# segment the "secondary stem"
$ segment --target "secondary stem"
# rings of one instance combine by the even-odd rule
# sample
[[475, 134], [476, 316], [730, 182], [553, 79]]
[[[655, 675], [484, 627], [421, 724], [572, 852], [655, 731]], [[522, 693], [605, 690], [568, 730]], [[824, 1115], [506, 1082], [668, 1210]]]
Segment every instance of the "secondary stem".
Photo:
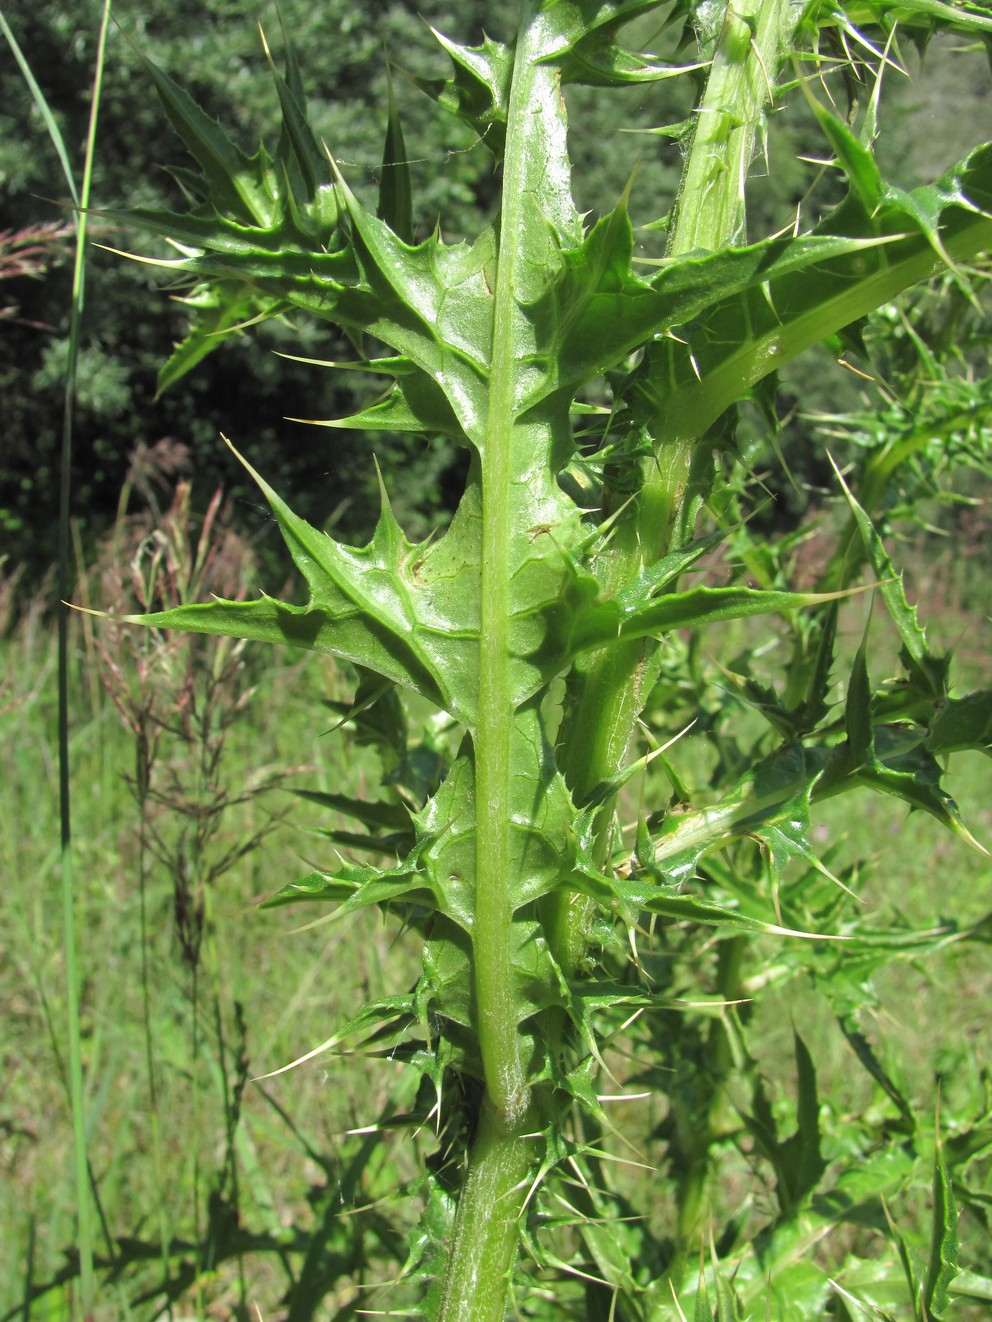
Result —
[[[787, 50], [802, 8], [793, 0], [745, 0], [727, 8], [684, 174], [677, 220], [668, 252], [675, 257], [700, 248], [716, 249], [744, 239], [744, 182], [783, 51]], [[639, 711], [651, 646], [639, 643], [595, 657], [578, 683], [576, 699], [562, 735], [561, 767], [578, 800], [621, 768]], [[703, 430], [673, 429], [662, 423], [657, 432], [667, 438], [647, 465], [636, 508], [620, 528], [608, 553], [611, 563], [605, 572], [612, 586], [621, 585], [661, 556], [687, 532], [684, 506], [688, 498], [693, 451]], [[551, 947], [566, 976], [575, 974], [583, 949], [591, 904], [573, 895], [556, 895], [549, 900], [546, 927]], [[601, 810], [597, 845], [598, 863], [607, 864], [611, 845], [612, 803]]]
[[[638, 640], [597, 655], [579, 681], [572, 714], [563, 733], [559, 762], [575, 800], [580, 803], [604, 780], [615, 774], [623, 766], [643, 697], [653, 646], [649, 640]], [[666, 552], [688, 477], [689, 448], [672, 446], [665, 465], [653, 464], [640, 492], [636, 516], [620, 526], [604, 576], [606, 591], [616, 590], [630, 582], [644, 566]], [[566, 978], [574, 976], [585, 947], [585, 930], [591, 906], [584, 898], [558, 891], [548, 898], [544, 924], [552, 950]], [[612, 840], [613, 802], [602, 805], [596, 839], [596, 866], [607, 866]]]
[[784, 52], [788, 50], [804, 5], [796, 0], [737, 0], [725, 6], [723, 24], [713, 56], [705, 96], [696, 114], [694, 138], [683, 175], [677, 217], [669, 248], [670, 257], [701, 249], [713, 250], [745, 241], [745, 190], [747, 174], [768, 105], [774, 94], [773, 82]]

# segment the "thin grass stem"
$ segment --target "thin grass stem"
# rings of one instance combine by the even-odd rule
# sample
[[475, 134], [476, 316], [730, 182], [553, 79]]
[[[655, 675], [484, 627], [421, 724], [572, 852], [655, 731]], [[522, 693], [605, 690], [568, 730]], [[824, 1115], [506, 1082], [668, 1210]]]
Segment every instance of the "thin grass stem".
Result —
[[[80, 1023], [79, 978], [72, 850], [69, 739], [68, 653], [68, 608], [64, 603], [69, 595], [70, 535], [69, 513], [76, 378], [84, 300], [87, 220], [107, 36], [111, 6], [110, 0], [104, 0], [99, 34], [79, 205], [75, 223], [77, 239], [73, 273], [69, 342], [65, 382], [59, 506], [58, 725], [62, 904], [70, 1094], [72, 1104], [82, 1315], [91, 1317], [94, 1301], [93, 1235], [87, 1152]], [[45, 119], [74, 197], [75, 192], [65, 148], [50, 111]], [[45, 100], [36, 84], [28, 78], [37, 99], [42, 106]]]

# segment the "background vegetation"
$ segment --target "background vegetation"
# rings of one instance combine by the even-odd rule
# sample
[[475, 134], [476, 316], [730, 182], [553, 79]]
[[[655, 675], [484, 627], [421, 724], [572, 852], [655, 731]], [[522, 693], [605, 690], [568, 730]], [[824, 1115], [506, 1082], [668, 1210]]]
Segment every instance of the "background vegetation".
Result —
[[[111, 1283], [99, 1316], [149, 1315], [162, 1303], [161, 1270], [167, 1260], [183, 1311], [229, 1317], [250, 1303], [266, 1316], [352, 1315], [418, 1219], [415, 1167], [404, 1146], [361, 1132], [414, 1106], [390, 1066], [318, 1066], [259, 1085], [247, 1081], [309, 1049], [314, 1020], [341, 1020], [340, 987], [358, 984], [371, 999], [395, 953], [371, 917], [341, 936], [325, 925], [295, 936], [252, 914], [251, 901], [299, 872], [300, 828], [313, 820], [287, 790], [289, 784], [342, 794], [377, 776], [377, 754], [356, 731], [325, 737], [355, 681], [332, 666], [244, 653], [219, 643], [99, 636], [80, 623], [75, 634], [75, 776], [89, 790], [79, 799], [87, 1068], [94, 1168]], [[273, 347], [306, 353], [307, 325], [229, 340], [179, 394], [154, 399], [156, 374], [182, 329], [184, 312], [156, 293], [142, 268], [100, 255], [90, 281], [75, 492], [81, 599], [109, 608], [167, 585], [177, 594], [243, 591], [282, 572], [268, 545], [269, 523], [215, 441], [221, 425], [314, 523], [367, 533], [378, 501], [366, 454], [337, 434], [292, 427], [283, 415], [337, 416], [353, 404], [313, 371], [272, 358]], [[5, 800], [0, 836], [5, 888], [0, 998], [6, 1029], [0, 1114], [4, 1184], [18, 1191], [0, 1226], [0, 1305], [12, 1316], [63, 1316], [69, 1294], [56, 1288], [21, 1306], [41, 1284], [74, 1277], [64, 1098], [54, 816], [52, 655], [41, 580], [50, 561], [68, 274], [57, 233], [32, 235], [44, 272], [10, 274], [0, 344], [6, 432], [0, 503], [6, 561], [6, 681], [1, 697]], [[983, 946], [949, 940], [935, 956], [887, 969], [865, 1004], [863, 1026], [882, 1071], [851, 1076], [851, 1041], [790, 990], [763, 998], [750, 1033], [768, 1077], [787, 1077], [772, 1106], [784, 1118], [792, 1102], [792, 1022], [816, 1049], [826, 1130], [875, 1112], [898, 1126], [901, 1099], [930, 1116], [942, 1085], [944, 1121], [964, 1146], [992, 1107], [981, 1009], [992, 988]], [[286, 6], [283, 12], [306, 61], [315, 116], [357, 183], [372, 190], [382, 146], [383, 44], [405, 66], [435, 59], [417, 13], [468, 40], [501, 21], [500, 5]], [[897, 822], [869, 806], [859, 821], [824, 810], [816, 828], [843, 839], [834, 870], [856, 869], [880, 921], [985, 930], [988, 865], [941, 840], [925, 818]], [[921, 527], [899, 522], [910, 494], [896, 492], [890, 514], [940, 634], [978, 685], [988, 657], [988, 595], [981, 567], [990, 536], [978, 475], [941, 494], [939, 452], [912, 475], [932, 493]], [[274, 113], [257, 38], [242, 6], [154, 4], [117, 17], [145, 53], [182, 76], [201, 101], [243, 124], [245, 146]], [[96, 197], [108, 206], [159, 203], [175, 184], [148, 180], [147, 162], [183, 163], [129, 44], [119, 33], [109, 71]], [[956, 118], [982, 112], [986, 82], [967, 83], [934, 51], [924, 81], [904, 94], [888, 169], [909, 187], [956, 157]], [[74, 144], [83, 141], [97, 5], [44, 4], [10, 18]], [[798, 415], [783, 434], [784, 457], [803, 492], [826, 485], [822, 443], [810, 445], [819, 412], [833, 413], [831, 448], [860, 445], [881, 416], [879, 401], [852, 373], [808, 374], [792, 384]], [[61, 217], [39, 199], [63, 191], [27, 99], [1, 50], [2, 230], [15, 234]], [[440, 141], [412, 91], [397, 79], [422, 182], [447, 234], [473, 232], [492, 200], [485, 158], [457, 138]], [[634, 161], [643, 159], [640, 198], [657, 215], [678, 184], [679, 158], [669, 142], [632, 138], [628, 161], [616, 155], [611, 123], [591, 132], [587, 116], [578, 154], [578, 203], [617, 196]], [[377, 443], [385, 467], [404, 469], [394, 505], [411, 535], [445, 518], [459, 483], [458, 460], [389, 436]], [[815, 526], [755, 428], [755, 465], [779, 498], [763, 517], [778, 534], [802, 527], [802, 553], [816, 559]], [[967, 1268], [989, 1277], [989, 1200], [972, 1178], [962, 1231]], [[989, 840], [988, 774], [976, 753], [961, 769], [959, 800], [974, 830]], [[910, 1240], [923, 1244], [929, 1225], [926, 1189], [895, 1211]], [[746, 1208], [767, 1186], [742, 1164], [727, 1185], [726, 1198]], [[913, 303], [912, 324], [940, 328], [948, 293]], [[955, 400], [927, 398], [934, 436], [946, 438]], [[768, 179], [769, 210], [800, 185], [784, 170]], [[655, 1133], [667, 1118], [646, 1101], [630, 1132]], [[987, 354], [987, 324], [977, 315], [969, 328], [971, 362]], [[754, 651], [768, 639], [741, 629], [740, 649]], [[630, 1199], [642, 1198], [651, 1175], [631, 1176]], [[862, 625], [856, 610], [846, 621], [852, 654]], [[969, 407], [981, 418], [983, 385], [973, 381]], [[408, 1197], [380, 1208], [379, 1195], [399, 1186]], [[332, 510], [315, 504], [329, 487], [343, 496]], [[430, 744], [412, 750], [430, 776]], [[894, 406], [885, 426], [913, 426]], [[633, 127], [639, 105], [614, 114]], [[643, 123], [663, 120], [654, 100]], [[176, 483], [195, 470], [192, 491]]]
[[[328, 345], [303, 318], [232, 337], [178, 390], [156, 397], [157, 374], [184, 332], [188, 311], [163, 293], [160, 278], [143, 267], [94, 250], [87, 293], [73, 477], [73, 511], [82, 544], [90, 551], [113, 520], [135, 450], [141, 445], [198, 476], [194, 499], [202, 509], [219, 482], [234, 500], [233, 519], [265, 558], [278, 541], [251, 488], [217, 439], [221, 426], [253, 464], [264, 456], [274, 486], [295, 492], [300, 516], [348, 535], [369, 532], [379, 501], [365, 448], [349, 436], [289, 424], [286, 415], [322, 418], [346, 415], [366, 386], [275, 357], [273, 350], [328, 357]], [[0, 390], [4, 399], [4, 442], [0, 473], [0, 532], [10, 565], [23, 565], [34, 582], [55, 559], [55, 490], [71, 276], [65, 187], [57, 158], [6, 43], [0, 49], [0, 307]], [[445, 126], [402, 71], [437, 77], [443, 72], [427, 23], [471, 41], [510, 30], [516, 0], [361, 4], [335, 0], [316, 6], [288, 0], [281, 12], [301, 51], [315, 53], [302, 69], [314, 124], [348, 168], [350, 184], [365, 200], [374, 199], [382, 154], [387, 53], [397, 66], [395, 82], [414, 168], [420, 232], [440, 223], [447, 239], [474, 233], [492, 208], [496, 186], [489, 159], [454, 118]], [[143, 5], [119, 4], [103, 98], [93, 196], [97, 207], [176, 205], [182, 196], [169, 171], [189, 160], [163, 114], [139, 60], [143, 54], [182, 79], [189, 90], [250, 152], [277, 121], [277, 104], [255, 22], [260, 19], [276, 44], [279, 28], [272, 6], [211, 1], [196, 6], [153, 0]], [[675, 197], [682, 167], [675, 139], [616, 131], [682, 121], [690, 108], [691, 86], [678, 80], [604, 99], [585, 87], [572, 90], [577, 203], [594, 217], [638, 170], [633, 219], [662, 215]], [[882, 169], [906, 188], [929, 179], [956, 156], [963, 121], [980, 137], [992, 136], [988, 77], [979, 60], [959, 61], [938, 40], [912, 82], [893, 77], [887, 91]], [[71, 151], [81, 152], [85, 137], [100, 0], [41, 0], [5, 14], [29, 56]], [[410, 536], [419, 536], [453, 507], [464, 474], [458, 455], [404, 436], [381, 434], [375, 443], [384, 469], [401, 462], [410, 479], [393, 497]], [[803, 151], [802, 122], [791, 115], [780, 139], [773, 121], [770, 175], [754, 189], [753, 230], [803, 200], [805, 218], [838, 199], [836, 182], [807, 197], [808, 176], [793, 159]], [[804, 413], [856, 404], [859, 382], [835, 370], [813, 375], [805, 365], [792, 393]], [[800, 418], [782, 437], [792, 471], [824, 484], [828, 467]], [[778, 522], [796, 508], [781, 469], [769, 477], [781, 500], [769, 513]], [[55, 233], [32, 236], [41, 249], [26, 272], [14, 236], [52, 226]], [[131, 483], [131, 501], [147, 506], [156, 464], [151, 458], [146, 482]], [[97, 224], [94, 241], [127, 248], [129, 235]], [[812, 124], [805, 145], [813, 155], [822, 149]], [[643, 251], [658, 250], [658, 236], [640, 235]], [[326, 509], [326, 489], [341, 495]]]

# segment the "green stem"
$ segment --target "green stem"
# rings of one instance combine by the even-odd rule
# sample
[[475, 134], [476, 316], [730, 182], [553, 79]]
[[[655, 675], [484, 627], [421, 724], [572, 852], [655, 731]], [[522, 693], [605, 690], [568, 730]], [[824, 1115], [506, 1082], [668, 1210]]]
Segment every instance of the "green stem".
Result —
[[522, 1122], [509, 1129], [486, 1098], [481, 1111], [479, 1131], [471, 1153], [469, 1173], [459, 1201], [449, 1265], [436, 1318], [438, 1322], [503, 1322], [518, 1237], [518, 1224], [527, 1190], [527, 1177], [533, 1160], [523, 1136], [527, 1126]]
[[[887, 304], [907, 289], [922, 282], [944, 266], [941, 258], [930, 248], [922, 245], [920, 250], [889, 264], [882, 248], [879, 269], [863, 277], [846, 290], [813, 305], [808, 312], [792, 317], [781, 327], [747, 340], [698, 381], [677, 391], [677, 406], [669, 410], [664, 421], [664, 437], [674, 439], [702, 436], [727, 408], [743, 397], [752, 386], [825, 338]], [[944, 247], [954, 262], [967, 263], [992, 245], [992, 221], [977, 214], [969, 224], [945, 238]]]
[[[753, 833], [756, 822], [770, 817], [796, 795], [809, 792], [811, 803], [818, 803], [842, 793], [863, 782], [859, 777], [857, 768], [850, 765], [842, 755], [844, 746], [839, 744], [822, 766], [815, 769], [800, 767], [793, 777], [777, 779], [773, 787], [758, 793], [753, 787], [760, 779], [755, 776], [747, 787], [732, 791], [716, 804], [680, 815], [676, 829], [656, 843], [653, 853], [654, 864], [662, 868], [667, 861], [692, 850], [715, 851], [737, 838], [746, 837]], [[907, 730], [903, 744], [890, 750], [891, 758], [909, 754], [920, 745], [920, 736]]]
[[804, 5], [796, 0], [735, 0], [725, 5], [723, 23], [713, 56], [705, 96], [697, 112], [693, 142], [683, 175], [677, 219], [668, 251], [673, 258], [700, 249], [713, 250], [745, 242], [745, 185], [754, 150], [774, 88], [773, 83], [783, 56], [788, 49]]
[[[783, 53], [788, 48], [801, 8], [792, 0], [750, 0], [727, 8], [683, 178], [682, 201], [669, 249], [673, 257], [701, 248], [715, 249], [743, 239], [744, 181]], [[577, 800], [621, 768], [642, 702], [652, 647], [639, 642], [596, 656], [577, 681], [578, 694], [563, 732], [560, 765]], [[620, 526], [608, 553], [607, 588], [628, 582], [641, 568], [654, 562], [686, 534], [688, 506], [692, 503], [692, 468], [696, 441], [706, 430], [663, 426], [666, 438], [646, 472], [634, 514]], [[583, 951], [591, 904], [572, 895], [560, 894], [549, 898], [545, 920], [550, 946], [566, 976], [574, 975]], [[602, 809], [596, 846], [597, 862], [606, 864], [611, 848], [612, 803]]]
[[556, 73], [539, 44], [547, 37], [533, 20], [536, 4], [522, 0], [507, 116], [486, 425], [480, 449], [481, 498], [480, 667], [478, 714], [472, 734], [475, 773], [476, 893], [472, 936], [477, 1026], [486, 1088], [442, 1288], [439, 1317], [450, 1322], [499, 1322], [505, 1315], [511, 1273], [519, 1239], [519, 1221], [534, 1155], [524, 1137], [536, 1127], [518, 1023], [512, 941], [514, 898], [521, 881], [511, 843], [515, 758], [534, 755], [518, 738], [520, 696], [514, 688], [513, 580], [527, 557], [527, 529], [539, 520], [540, 498], [535, 496], [533, 473], [552, 474], [553, 433], [542, 424], [520, 419], [528, 371], [529, 325], [521, 310], [533, 299], [535, 274], [544, 272], [549, 259], [547, 225], [552, 212], [567, 227], [575, 214], [561, 171], [547, 171], [549, 153], [564, 152], [564, 113]]
[[742, 996], [742, 972], [748, 941], [742, 937], [732, 937], [719, 942], [715, 992], [727, 1003], [722, 1016], [712, 1020], [705, 1048], [706, 1069], [700, 1072], [689, 1097], [676, 1097], [673, 1103], [675, 1127], [681, 1152], [671, 1154], [678, 1181], [678, 1241], [685, 1248], [692, 1241], [698, 1242], [706, 1195], [712, 1173], [711, 1152], [714, 1144], [726, 1127], [728, 1103], [724, 1092], [731, 1071], [744, 1065], [736, 1003]]
[[[600, 652], [576, 678], [574, 703], [563, 731], [559, 764], [575, 800], [580, 803], [602, 782], [621, 770], [649, 681], [654, 644], [649, 640], [640, 640]], [[688, 479], [690, 450], [687, 446], [669, 446], [663, 460], [650, 465], [631, 518], [621, 523], [602, 574], [607, 593], [628, 584], [646, 564], [653, 563], [668, 550]], [[565, 976], [573, 977], [577, 969], [585, 947], [585, 930], [593, 905], [575, 894], [558, 891], [547, 898], [543, 919], [551, 949]], [[600, 807], [594, 859], [598, 866], [606, 866], [612, 843], [613, 800]]]
[[509, 849], [511, 749], [515, 710], [510, 680], [510, 596], [513, 457], [517, 368], [514, 351], [520, 236], [524, 231], [527, 170], [522, 141], [536, 71], [528, 67], [524, 12], [516, 52], [504, 164], [503, 204], [494, 303], [494, 322], [487, 425], [481, 458], [482, 536], [479, 716], [474, 736], [477, 852], [476, 871], [477, 889], [473, 940], [479, 1037], [488, 1097], [510, 1125], [526, 1110], [526, 1086], [514, 1005], [511, 942], [512, 906]]

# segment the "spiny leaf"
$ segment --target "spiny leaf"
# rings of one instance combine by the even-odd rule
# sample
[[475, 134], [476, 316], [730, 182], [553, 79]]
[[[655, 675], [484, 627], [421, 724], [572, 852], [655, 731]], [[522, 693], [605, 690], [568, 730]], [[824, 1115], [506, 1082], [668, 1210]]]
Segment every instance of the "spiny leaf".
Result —
[[513, 64], [513, 52], [509, 47], [486, 38], [480, 47], [470, 47], [457, 44], [432, 28], [435, 37], [453, 62], [453, 76], [447, 80], [430, 80], [415, 78], [416, 83], [443, 108], [459, 118], [476, 132], [480, 140], [498, 161], [502, 159], [505, 143], [507, 112]]
[[894, 752], [888, 753], [881, 738], [877, 737], [877, 758], [870, 764], [856, 770], [856, 778], [862, 784], [901, 799], [913, 809], [920, 809], [933, 816], [962, 840], [983, 854], [988, 853], [965, 827], [956, 803], [941, 787], [941, 769], [933, 756], [921, 744], [906, 750], [902, 739], [882, 729], [877, 735], [884, 735]]
[[983, 5], [966, 0], [954, 4], [946, 3], [942, 0], [900, 0], [889, 8], [893, 11], [890, 20], [896, 22], [912, 22], [914, 18], [933, 21], [932, 26], [939, 29], [947, 25], [961, 31], [992, 31], [992, 17], [988, 16]]
[[282, 132], [276, 158], [287, 172], [293, 184], [300, 180], [300, 203], [313, 203], [320, 186], [327, 181], [327, 159], [312, 131], [307, 116], [299, 70], [290, 43], [286, 43], [288, 71], [291, 83], [280, 76], [275, 68], [265, 37], [262, 32], [263, 46], [279, 99], [282, 113]]
[[228, 212], [243, 223], [264, 228], [272, 224], [275, 218], [271, 195], [263, 185], [264, 157], [249, 158], [226, 137], [214, 120], [204, 113], [186, 91], [149, 60], [143, 58], [143, 63], [154, 84], [168, 116], [177, 132], [203, 169], [209, 183], [211, 200], [220, 214]]
[[[863, 317], [904, 289], [930, 276], [938, 261], [932, 243], [895, 203], [870, 217], [853, 194], [822, 222], [809, 240], [846, 234], [851, 242], [860, 235], [862, 250], [812, 260], [778, 279], [772, 273], [763, 284], [714, 302], [697, 323], [680, 331], [680, 339], [659, 340], [650, 346], [645, 369], [640, 374], [640, 391], [658, 412], [651, 429], [657, 440], [699, 435], [752, 386], [800, 352]], [[952, 260], [965, 263], [989, 246], [992, 237], [992, 146], [981, 147], [945, 174], [914, 202], [930, 216], [939, 216], [939, 240]]]
[[745, 1322], [745, 1315], [741, 1301], [731, 1281], [715, 1261], [713, 1272], [717, 1302], [715, 1322]]
[[[915, 607], [909, 606], [901, 577], [894, 569], [878, 533], [867, 514], [858, 503], [835, 465], [835, 469], [862, 538], [869, 561], [878, 581], [878, 590], [899, 633], [907, 656], [919, 672], [935, 678], [941, 673], [933, 668], [938, 659], [932, 655], [926, 641], [925, 632], [918, 622]], [[942, 698], [944, 693], [938, 690], [934, 696]]]
[[410, 817], [408, 810], [403, 805], [386, 802], [355, 799], [346, 795], [302, 789], [293, 791], [297, 797], [356, 819], [371, 828], [380, 828], [390, 830], [399, 830], [409, 825]]
[[818, 631], [818, 641], [815, 662], [810, 672], [809, 684], [806, 696], [793, 715], [795, 734], [800, 735], [813, 730], [828, 714], [830, 709], [826, 699], [830, 689], [838, 613], [838, 602], [828, 604]]
[[879, 1059], [867, 1038], [857, 1025], [853, 1014], [838, 1016], [838, 1022], [843, 1033], [854, 1054], [869, 1074], [895, 1105], [901, 1118], [904, 1131], [912, 1137], [917, 1127], [914, 1111], [903, 1090], [894, 1080]]
[[262, 1079], [274, 1077], [287, 1072], [334, 1049], [349, 1038], [372, 1032], [387, 1024], [397, 1028], [413, 1019], [414, 1000], [411, 994], [384, 998], [367, 1004], [339, 1030], [320, 1044], [292, 1062], [258, 1077]]
[[338, 918], [359, 909], [375, 905], [388, 906], [400, 903], [434, 907], [438, 898], [431, 893], [427, 874], [416, 866], [416, 860], [409, 856], [405, 862], [392, 869], [344, 864], [337, 872], [314, 871], [286, 885], [262, 902], [262, 908], [272, 908], [300, 902], [336, 903]]
[[680, 886], [664, 885], [631, 878], [608, 878], [583, 865], [580, 857], [580, 870], [574, 881], [574, 886], [609, 908], [615, 908], [632, 917], [642, 911], [682, 922], [692, 922], [749, 933], [796, 937], [811, 940], [832, 939], [822, 934], [799, 931], [747, 914], [736, 907], [715, 903], [683, 892]]
[[662, 8], [667, 0], [620, 0], [605, 4], [600, 0], [571, 0], [547, 7], [544, 21], [553, 27], [554, 37], [550, 55], [561, 69], [563, 82], [612, 87], [651, 82], [693, 71], [703, 66], [690, 64], [662, 66], [649, 55], [634, 54], [621, 48], [616, 42], [619, 29], [636, 18]]
[[870, 684], [867, 668], [865, 637], [860, 645], [855, 657], [849, 682], [845, 710], [845, 724], [852, 765], [856, 767], [871, 763], [874, 759]]
[[794, 1047], [797, 1070], [797, 1125], [795, 1140], [797, 1155], [794, 1171], [794, 1195], [797, 1201], [807, 1197], [816, 1189], [826, 1170], [826, 1165], [821, 1150], [819, 1104], [815, 1067], [808, 1048], [798, 1032], [794, 1030]]
[[156, 397], [160, 396], [228, 338], [243, 328], [246, 323], [254, 324], [260, 320], [278, 316], [289, 306], [277, 299], [253, 296], [247, 288], [238, 282], [231, 285], [215, 284], [200, 287], [179, 301], [192, 311], [192, 325], [188, 333], [158, 371]]
[[409, 364], [410, 372], [381, 398], [353, 414], [333, 420], [294, 418], [289, 420], [325, 427], [369, 431], [384, 431], [411, 433], [429, 436], [446, 436], [467, 447], [468, 439], [445, 393], [436, 383], [406, 360], [399, 360], [405, 365]]
[[667, 633], [679, 628], [698, 627], [719, 621], [784, 612], [821, 604], [832, 599], [830, 594], [801, 593], [745, 588], [696, 588], [656, 596], [649, 577], [587, 609], [577, 616], [568, 643], [568, 653], [575, 655], [616, 641]]

